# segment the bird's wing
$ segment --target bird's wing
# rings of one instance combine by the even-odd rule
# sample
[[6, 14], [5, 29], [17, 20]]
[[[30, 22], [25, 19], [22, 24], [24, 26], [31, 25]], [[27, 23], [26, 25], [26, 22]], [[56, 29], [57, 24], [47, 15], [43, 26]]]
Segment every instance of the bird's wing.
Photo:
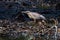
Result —
[[33, 13], [29, 12], [31, 13], [27, 13], [30, 18], [34, 18], [34, 17]]
[[40, 18], [45, 20], [46, 18], [42, 15], [40, 15]]
[[31, 13], [27, 13], [30, 18], [37, 19], [44, 19], [45, 21], [45, 17], [44, 16], [34, 12], [29, 12]]
[[36, 18], [37, 18], [41, 15], [40, 14], [33, 12], [32, 11], [32, 15]]
[[33, 16], [37, 19], [45, 19], [43, 20], [47, 19], [42, 15], [37, 13], [32, 13]]

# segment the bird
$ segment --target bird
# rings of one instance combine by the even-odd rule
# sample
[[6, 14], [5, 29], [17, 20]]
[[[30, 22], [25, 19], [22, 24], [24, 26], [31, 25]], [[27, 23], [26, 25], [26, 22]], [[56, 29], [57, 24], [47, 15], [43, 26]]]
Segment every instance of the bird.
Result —
[[28, 15], [30, 19], [31, 19], [35, 20], [33, 21], [36, 22], [36, 20], [41, 20], [39, 19], [46, 20], [46, 18], [42, 15], [36, 12], [26, 11], [22, 11], [22, 13], [24, 13]]

